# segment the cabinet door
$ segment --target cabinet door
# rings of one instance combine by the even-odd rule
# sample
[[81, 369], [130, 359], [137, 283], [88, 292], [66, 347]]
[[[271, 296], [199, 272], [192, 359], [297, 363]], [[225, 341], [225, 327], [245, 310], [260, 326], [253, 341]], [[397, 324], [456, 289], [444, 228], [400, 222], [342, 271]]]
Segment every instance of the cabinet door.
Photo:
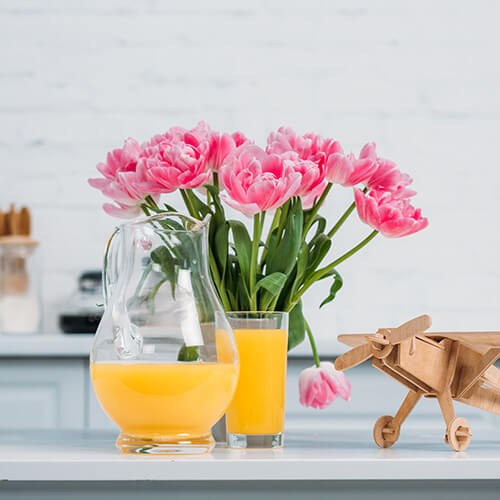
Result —
[[80, 359], [12, 359], [2, 358], [0, 362], [0, 429], [28, 429], [83, 428], [85, 412], [84, 403], [87, 383], [84, 377], [84, 361]]

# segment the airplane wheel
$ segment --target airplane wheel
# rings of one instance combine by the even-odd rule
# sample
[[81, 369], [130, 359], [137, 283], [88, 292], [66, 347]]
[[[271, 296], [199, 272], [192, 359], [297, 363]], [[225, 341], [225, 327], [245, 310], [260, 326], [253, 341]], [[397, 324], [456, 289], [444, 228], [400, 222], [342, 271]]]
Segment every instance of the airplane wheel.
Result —
[[453, 450], [458, 451], [464, 451], [469, 445], [472, 437], [470, 425], [466, 419], [461, 417], [459, 417], [452, 420], [447, 427], [447, 430], [445, 438], [445, 442], [447, 442]]
[[376, 422], [374, 427], [373, 434], [374, 440], [377, 445], [382, 448], [389, 448], [398, 440], [400, 432], [400, 426], [392, 428], [392, 423], [394, 419], [392, 416], [386, 415], [379, 418]]

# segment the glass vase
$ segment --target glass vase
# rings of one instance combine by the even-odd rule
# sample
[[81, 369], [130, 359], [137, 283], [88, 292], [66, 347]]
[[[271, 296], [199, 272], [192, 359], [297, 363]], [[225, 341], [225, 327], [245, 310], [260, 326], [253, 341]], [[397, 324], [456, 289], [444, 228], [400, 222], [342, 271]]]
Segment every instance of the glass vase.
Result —
[[116, 444], [124, 453], [165, 454], [199, 454], [211, 450], [215, 443], [210, 429], [226, 411], [236, 387], [239, 365], [232, 330], [218, 301], [208, 270], [208, 219], [202, 222], [180, 214], [165, 213], [120, 226], [108, 245], [104, 268], [105, 311], [97, 331], [91, 354], [91, 373], [94, 389], [104, 410], [122, 431]]
[[240, 376], [235, 394], [226, 414], [228, 446], [232, 448], [278, 448], [283, 446], [284, 434], [285, 402], [288, 328], [288, 314], [283, 312], [229, 312], [227, 316], [233, 329], [240, 360]]

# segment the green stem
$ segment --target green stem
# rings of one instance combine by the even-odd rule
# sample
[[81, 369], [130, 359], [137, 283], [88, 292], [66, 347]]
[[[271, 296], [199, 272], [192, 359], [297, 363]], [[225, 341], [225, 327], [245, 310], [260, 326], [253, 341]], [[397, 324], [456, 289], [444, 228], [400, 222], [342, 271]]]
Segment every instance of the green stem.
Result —
[[258, 268], [259, 271], [261, 271], [264, 265], [265, 260], [267, 255], [271, 237], [273, 230], [279, 225], [280, 213], [281, 208], [277, 208], [274, 215], [266, 240], [265, 245], [263, 250]]
[[169, 279], [165, 278], [161, 280], [152, 288], [152, 289], [149, 294], [147, 300], [151, 314], [154, 314], [155, 310], [155, 306], [154, 299], [160, 288], [164, 283], [168, 281], [168, 280]]
[[[328, 233], [327, 236], [331, 239], [336, 232], [337, 232], [354, 210], [356, 206], [355, 201], [352, 202], [352, 203], [336, 223]], [[364, 188], [363, 193], [367, 194], [368, 188]]]
[[326, 235], [330, 238], [337, 232], [354, 210], [356, 205], [355, 206], [355, 202], [352, 202], [352, 203], [332, 228]]
[[327, 266], [314, 272], [298, 292], [293, 299], [285, 309], [288, 312], [292, 310], [301, 297], [310, 286], [323, 277], [336, 267], [338, 265], [346, 260], [364, 247], [379, 233], [377, 230], [373, 230], [370, 234], [354, 247]]
[[309, 218], [308, 222], [304, 228], [303, 233], [303, 240], [304, 240], [310, 228], [314, 222], [314, 219], [319, 211], [331, 189], [334, 185], [332, 183], [328, 183], [325, 189], [320, 197], [314, 204], [309, 215]]
[[218, 268], [213, 255], [211, 249], [209, 249], [209, 263], [212, 274], [212, 277], [215, 283], [217, 289], [219, 293], [219, 296], [224, 307], [225, 311], [230, 311], [231, 309], [230, 303], [219, 273]]
[[312, 352], [316, 367], [320, 368], [320, 360], [317, 349], [316, 345], [315, 340], [310, 327], [307, 321], [305, 320], [304, 320], [306, 332], [310, 343]]
[[188, 211], [191, 216], [196, 218], [199, 219], [199, 214], [197, 214], [186, 190], [182, 189], [180, 191], [184, 202]]
[[151, 195], [149, 195], [145, 197], [146, 204], [150, 207], [147, 208], [151, 208], [155, 210], [159, 210], [159, 208], [156, 202]]
[[[227, 311], [231, 310], [230, 303], [219, 274], [218, 268], [211, 250], [209, 248], [209, 262], [211, 273], [224, 308]], [[199, 218], [199, 215], [196, 214], [188, 193], [185, 189], [180, 191], [187, 208], [191, 216]], [[158, 209], [158, 206], [152, 197], [149, 196], [144, 200], [148, 203], [149, 207], [145, 204], [141, 206], [146, 215], [149, 216], [150, 214], [149, 208]], [[167, 247], [169, 246], [167, 242], [162, 237]]]
[[[291, 202], [289, 199], [285, 204], [280, 207], [279, 221], [275, 244], [274, 245], [274, 250], [277, 249], [282, 237], [286, 223]], [[272, 259], [272, 254], [271, 257]]]
[[251, 299], [251, 306], [252, 310], [257, 310], [257, 297], [254, 291], [256, 283], [256, 276], [258, 256], [259, 244], [262, 231], [263, 221], [264, 223], [265, 212], [262, 212], [262, 214], [255, 214], [254, 218], [253, 237], [250, 266], [249, 287], [249, 291]]
[[148, 276], [152, 270], [152, 265], [150, 262], [144, 269], [143, 273], [135, 290], [133, 298], [135, 298], [134, 299], [138, 297], [143, 286]]

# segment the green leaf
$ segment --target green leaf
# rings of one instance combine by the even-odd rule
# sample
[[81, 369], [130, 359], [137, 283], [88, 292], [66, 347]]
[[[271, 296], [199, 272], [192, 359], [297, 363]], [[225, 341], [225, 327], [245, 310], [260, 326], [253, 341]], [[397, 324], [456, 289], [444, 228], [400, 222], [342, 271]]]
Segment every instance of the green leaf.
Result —
[[320, 281], [328, 278], [335, 275], [337, 272], [334, 268], [326, 273], [320, 278], [316, 281]]
[[184, 344], [183, 344], [178, 353], [177, 360], [180, 361], [189, 361], [187, 362], [197, 361], [199, 358], [198, 346], [189, 346], [189, 347]]
[[197, 212], [200, 216], [202, 220], [207, 215], [212, 213], [209, 207], [201, 200], [196, 195], [192, 189], [188, 193], [189, 199]]
[[295, 265], [302, 239], [303, 219], [303, 212], [300, 200], [299, 198], [291, 204], [288, 214], [285, 226], [284, 234], [275, 251], [271, 256], [266, 268], [268, 273], [281, 272], [288, 275]]
[[[314, 218], [312, 223], [308, 230], [308, 234], [314, 226], [316, 223], [317, 225], [315, 236], [316, 236], [321, 233], [323, 233], [326, 227], [327, 222], [325, 218], [317, 214]], [[307, 224], [309, 217], [307, 217], [307, 212], [305, 212], [305, 217], [304, 224]]]
[[301, 284], [305, 275], [306, 270], [309, 257], [309, 249], [306, 243], [302, 243], [297, 259], [297, 262], [295, 272], [295, 277], [291, 289], [291, 293], [293, 296]]
[[[185, 229], [183, 225], [177, 221], [171, 218], [166, 218], [164, 219], [158, 220], [157, 223], [163, 228], [169, 230], [173, 230], [182, 231]], [[161, 214], [161, 211], [157, 212]]]
[[332, 270], [332, 275], [334, 276], [334, 280], [331, 286], [329, 295], [324, 299], [320, 305], [320, 308], [324, 306], [326, 304], [334, 300], [338, 291], [342, 288], [343, 284], [343, 282], [342, 278], [339, 273], [335, 270]]
[[237, 281], [237, 297], [239, 305], [239, 310], [250, 310], [250, 297], [247, 286], [244, 280], [240, 278]]
[[228, 255], [228, 241], [229, 225], [226, 223], [224, 223], [215, 230], [215, 236], [214, 236], [212, 249], [214, 253], [220, 272], [221, 279], [223, 279], [225, 275], [226, 268]]
[[302, 307], [302, 301], [299, 301], [292, 310], [289, 314], [289, 322], [288, 345], [288, 350], [292, 349], [301, 343], [305, 338], [305, 321], [303, 316]]
[[171, 205], [170, 205], [166, 203], [164, 203], [164, 205], [167, 210], [167, 211], [172, 212], [176, 212], [177, 214], [178, 210], [176, 208]]
[[289, 200], [284, 205], [280, 207], [279, 212], [279, 218], [276, 226], [272, 231], [270, 235], [269, 242], [266, 254], [266, 262], [270, 262], [274, 256], [278, 243], [280, 242], [285, 225], [290, 205], [293, 201]]
[[169, 263], [175, 260], [169, 251], [166, 246], [160, 246], [153, 250], [150, 256], [152, 261], [160, 266], [162, 272], [167, 275], [170, 270], [169, 267]]
[[[166, 246], [160, 246], [151, 252], [151, 260], [155, 263], [159, 265], [166, 278], [171, 284], [172, 295], [175, 297], [175, 288], [177, 276], [176, 269], [176, 260], [169, 251]], [[154, 300], [154, 296], [158, 290], [156, 289], [155, 294], [150, 298]]]
[[232, 231], [235, 249], [243, 279], [247, 284], [249, 281], [249, 276], [251, 256], [251, 249], [252, 245], [250, 237], [244, 224], [239, 221], [231, 220], [228, 223]]
[[267, 246], [264, 250], [264, 255], [263, 268], [266, 264], [266, 262], [269, 262], [276, 249], [277, 245], [278, 232], [278, 228], [274, 228], [276, 229], [273, 229], [269, 236], [269, 238]]
[[219, 190], [216, 186], [207, 184], [208, 185], [204, 185], [204, 188], [206, 188], [208, 192], [212, 195], [212, 200], [215, 206], [223, 212], [223, 208], [221, 203], [219, 194]]
[[278, 297], [282, 290], [287, 280], [287, 276], [285, 274], [277, 272], [267, 276], [258, 281], [256, 285], [255, 292], [256, 294], [260, 289], [264, 289], [264, 291], [261, 295], [260, 305], [260, 309], [266, 310], [273, 301]]
[[323, 233], [320, 233], [313, 238], [309, 244], [309, 256], [307, 269], [306, 274], [312, 273], [318, 266], [324, 258], [328, 253], [331, 247], [332, 242], [328, 236]]
[[265, 277], [258, 281], [254, 290], [257, 291], [261, 288], [263, 288], [274, 295], [279, 294], [285, 283], [287, 278], [285, 274], [278, 272], [276, 272]]
[[236, 297], [231, 288], [227, 287], [226, 289], [226, 293], [228, 296], [230, 301], [231, 309], [235, 311], [240, 310], [242, 309], [238, 306], [238, 302]]

